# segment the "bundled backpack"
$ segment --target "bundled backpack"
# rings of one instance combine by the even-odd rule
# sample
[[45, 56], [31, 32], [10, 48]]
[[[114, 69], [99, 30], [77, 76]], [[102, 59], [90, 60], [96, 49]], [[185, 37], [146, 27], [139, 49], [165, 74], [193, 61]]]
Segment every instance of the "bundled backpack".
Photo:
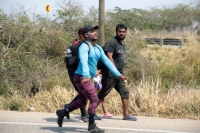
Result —
[[[79, 61], [78, 56], [78, 50], [80, 46], [83, 42], [79, 42], [78, 44], [69, 46], [66, 51], [66, 56], [65, 54], [64, 60], [67, 64], [67, 69], [75, 71], [76, 69], [77, 71]], [[88, 46], [90, 48], [88, 43], [85, 41], [84, 44], [85, 42]], [[89, 51], [90, 53], [90, 50]]]
[[[68, 51], [69, 49], [71, 53], [68, 53], [66, 50], [66, 56], [65, 54], [64, 60], [67, 64], [67, 69], [75, 71], [76, 69], [77, 71], [79, 61], [78, 56], [78, 50], [80, 46], [83, 42], [80, 42], [78, 44], [69, 46], [67, 49]], [[102, 70], [105, 66], [103, 62], [100, 60], [99, 60], [97, 64], [97, 68], [98, 70]], [[106, 44], [101, 48], [104, 50], [107, 44]], [[84, 43], [86, 43], [90, 49], [89, 45], [85, 40]], [[90, 51], [90, 50], [89, 48], [89, 50], [88, 55]]]
[[[105, 66], [103, 62], [100, 60], [99, 60], [97, 64], [97, 68], [98, 70], [102, 70]], [[105, 49], [105, 48], [107, 44], [106, 43], [103, 47], [102, 45], [102, 48], [105, 54], [106, 54]]]

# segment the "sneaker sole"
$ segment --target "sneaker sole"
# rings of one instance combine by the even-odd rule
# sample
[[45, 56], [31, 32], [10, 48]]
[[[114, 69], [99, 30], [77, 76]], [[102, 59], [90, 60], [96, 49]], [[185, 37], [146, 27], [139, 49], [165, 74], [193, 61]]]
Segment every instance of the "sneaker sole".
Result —
[[87, 123], [88, 121], [79, 120], [80, 123]]
[[103, 120], [101, 119], [94, 119], [97, 120]]
[[137, 119], [124, 119], [122, 120], [133, 121], [137, 121]]
[[88, 131], [88, 133], [105, 133], [104, 129], [103, 131]]
[[102, 118], [106, 119], [107, 118], [111, 118], [113, 116], [103, 116]]
[[79, 122], [82, 123], [86, 123], [90, 120], [87, 121], [84, 121], [80, 119]]

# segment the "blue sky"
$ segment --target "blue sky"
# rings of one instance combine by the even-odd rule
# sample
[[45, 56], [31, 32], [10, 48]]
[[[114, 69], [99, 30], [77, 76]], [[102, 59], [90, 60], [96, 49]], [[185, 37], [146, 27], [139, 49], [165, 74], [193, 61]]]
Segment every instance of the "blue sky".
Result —
[[[140, 9], [147, 9], [150, 7], [161, 7], [164, 5], [175, 5], [181, 3], [187, 4], [192, 3], [196, 3], [200, 0], [105, 0], [105, 10], [112, 9], [117, 6], [122, 8], [123, 9], [139, 8]], [[63, 1], [61, 0], [0, 0], [0, 9], [4, 9], [2, 10], [6, 13], [9, 13], [12, 8], [13, 7], [17, 8], [18, 7], [17, 4], [24, 6], [25, 6], [25, 9], [32, 11], [33, 11], [42, 15], [43, 15], [47, 14], [45, 11], [45, 5], [50, 5], [51, 9], [49, 13], [51, 15], [56, 11], [57, 7], [56, 2]], [[84, 9], [87, 10], [87, 8], [93, 5], [94, 7], [98, 7], [99, 1], [100, 0], [74, 0], [79, 2], [82, 4], [83, 4]]]

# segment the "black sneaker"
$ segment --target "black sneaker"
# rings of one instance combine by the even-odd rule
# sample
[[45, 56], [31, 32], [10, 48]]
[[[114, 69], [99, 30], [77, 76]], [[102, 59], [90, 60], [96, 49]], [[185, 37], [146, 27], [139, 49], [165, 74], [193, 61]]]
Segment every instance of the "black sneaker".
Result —
[[89, 118], [90, 116], [87, 111], [86, 113], [86, 117]]
[[[64, 109], [68, 108], [69, 104], [64, 104], [63, 106], [63, 110]], [[70, 119], [69, 114], [64, 115], [66, 116], [66, 118]]]
[[95, 114], [94, 117], [95, 120], [101, 120], [101, 117]]
[[80, 122], [88, 122], [89, 120], [87, 116], [81, 116]]
[[137, 117], [130, 115], [132, 114], [127, 114], [129, 115], [123, 117], [123, 121], [124, 120], [137, 121]]
[[63, 104], [63, 109], [64, 109], [68, 107], [68, 104]]
[[104, 133], [106, 131], [104, 130], [103, 130], [97, 127], [96, 124], [96, 123], [92, 124], [89, 124], [88, 128], [88, 132], [91, 133]]
[[62, 127], [63, 119], [65, 115], [69, 120], [70, 116], [69, 118], [69, 113], [65, 112], [67, 111], [63, 109], [61, 110], [57, 110], [56, 113], [57, 117], [58, 115], [57, 124], [60, 126], [58, 127]]

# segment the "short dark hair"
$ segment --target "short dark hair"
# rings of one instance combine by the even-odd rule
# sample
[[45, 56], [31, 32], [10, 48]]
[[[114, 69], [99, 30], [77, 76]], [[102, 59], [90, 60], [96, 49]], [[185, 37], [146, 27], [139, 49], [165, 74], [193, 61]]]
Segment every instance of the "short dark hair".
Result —
[[81, 35], [82, 33], [83, 28], [80, 28], [78, 31], [78, 35]]
[[118, 24], [116, 27], [116, 31], [117, 33], [118, 29], [125, 29], [126, 32], [127, 28], [124, 24]]

